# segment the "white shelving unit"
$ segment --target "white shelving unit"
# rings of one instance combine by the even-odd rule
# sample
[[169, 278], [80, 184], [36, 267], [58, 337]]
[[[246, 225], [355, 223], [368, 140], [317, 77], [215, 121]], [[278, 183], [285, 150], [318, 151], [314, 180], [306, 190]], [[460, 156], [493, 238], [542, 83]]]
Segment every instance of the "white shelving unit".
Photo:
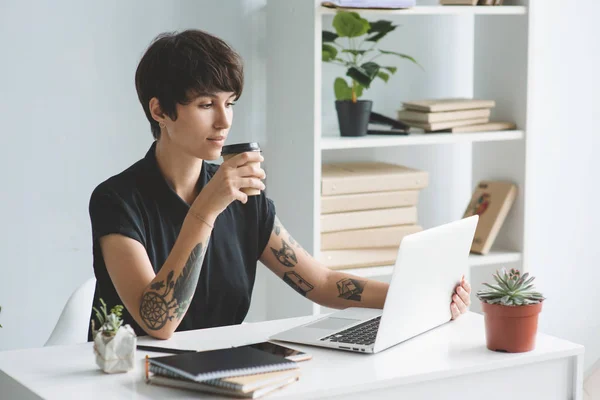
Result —
[[[526, 14], [527, 7], [523, 6], [482, 7], [456, 6], [435, 6], [418, 6], [409, 9], [391, 10], [354, 10], [366, 16], [370, 16], [375, 15], [379, 16], [383, 14], [388, 15], [472, 15], [521, 15]], [[336, 9], [321, 7], [319, 11], [320, 15], [335, 15]]]
[[[495, 242], [492, 252], [486, 256], [470, 255], [470, 278], [474, 291], [480, 287], [476, 272], [502, 265], [526, 269], [525, 220], [527, 133], [528, 0], [515, 0], [505, 7], [424, 5], [405, 10], [356, 10], [369, 20], [387, 19], [417, 27], [422, 23], [439, 28], [428, 18], [439, 18], [441, 29], [450, 29], [456, 45], [448, 46], [443, 33], [439, 43], [444, 44], [428, 51], [427, 35], [413, 35], [419, 42], [420, 58], [429, 60], [428, 78], [436, 82], [462, 82], [448, 86], [437, 95], [434, 88], [423, 84], [422, 94], [418, 88], [412, 98], [393, 99], [398, 108], [403, 100], [430, 97], [471, 97], [497, 100], [492, 116], [497, 120], [515, 121], [519, 130], [475, 133], [412, 133], [406, 136], [370, 135], [358, 138], [342, 138], [331, 126], [331, 116], [324, 115], [322, 86], [331, 87], [333, 80], [324, 70], [321, 60], [321, 33], [330, 23], [336, 11], [321, 7], [319, 0], [267, 0], [267, 140], [264, 147], [268, 180], [268, 195], [275, 201], [278, 215], [297, 241], [316, 257], [320, 257], [320, 196], [321, 166], [324, 161], [375, 160], [425, 168], [430, 172], [430, 187], [422, 193], [418, 207], [420, 223], [427, 228], [460, 218], [477, 182], [484, 179], [510, 180], [518, 184], [519, 194]], [[267, 284], [267, 319], [314, 314], [324, 310], [299, 295], [273, 280]], [[387, 281], [393, 269], [392, 265], [344, 271], [359, 276]], [[445, 50], [444, 59], [437, 62], [435, 48]], [[363, 97], [384, 104], [367, 91]], [[418, 23], [409, 24], [413, 18], [418, 18]], [[444, 69], [438, 65], [451, 65]]]
[[414, 133], [404, 136], [370, 135], [358, 138], [328, 135], [324, 135], [321, 140], [321, 150], [332, 150], [402, 146], [441, 144], [467, 143], [480, 142], [518, 140], [523, 139], [523, 131], [516, 131], [483, 132], [479, 133]]

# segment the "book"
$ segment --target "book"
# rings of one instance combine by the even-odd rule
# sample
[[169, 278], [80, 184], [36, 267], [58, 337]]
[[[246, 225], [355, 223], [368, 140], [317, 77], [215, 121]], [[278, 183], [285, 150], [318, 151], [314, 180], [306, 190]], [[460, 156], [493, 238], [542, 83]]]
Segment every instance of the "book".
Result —
[[367, 228], [400, 225], [416, 224], [417, 220], [417, 206], [403, 207], [385, 209], [358, 211], [321, 215], [321, 233]]
[[400, 121], [408, 120], [410, 121], [431, 123], [436, 122], [442, 122], [480, 118], [488, 118], [492, 111], [488, 108], [486, 109], [476, 109], [456, 111], [438, 112], [427, 112], [412, 110], [399, 110], [397, 116]]
[[446, 130], [452, 128], [461, 126], [476, 125], [488, 123], [489, 118], [476, 118], [472, 119], [453, 121], [441, 122], [427, 123], [412, 121], [404, 120], [404, 122], [413, 127], [422, 129], [428, 132]]
[[509, 130], [516, 129], [516, 124], [509, 122], [488, 122], [488, 123], [472, 125], [458, 127], [454, 127], [444, 131], [455, 133], [466, 133], [479, 132], [494, 131]]
[[346, 231], [323, 233], [321, 235], [321, 251], [329, 250], [360, 249], [394, 247], [398, 248], [403, 238], [407, 235], [421, 231], [422, 227], [413, 223], [412, 225], [405, 225], [386, 227], [351, 230]]
[[391, 248], [371, 249], [360, 249], [334, 250], [324, 251], [320, 252], [319, 260], [327, 267], [333, 270], [357, 268], [379, 266], [394, 265], [398, 254], [398, 247], [389, 247]]
[[408, 110], [413, 110], [429, 112], [438, 112], [453, 111], [474, 109], [489, 108], [495, 107], [495, 100], [485, 100], [465, 98], [447, 98], [445, 99], [434, 99], [413, 101], [403, 102], [403, 107]]
[[232, 397], [256, 399], [264, 396], [274, 391], [287, 386], [297, 381], [300, 378], [297, 376], [291, 376], [272, 384], [246, 392], [239, 391], [223, 387], [213, 386], [202, 382], [198, 382], [180, 378], [175, 378], [152, 373], [145, 382], [148, 384], [191, 390], [228, 396]]
[[299, 369], [278, 371], [228, 378], [224, 378], [212, 380], [204, 381], [201, 383], [207, 385], [225, 388], [231, 390], [247, 393], [264, 387], [273, 385], [290, 379], [299, 377], [300, 373]]
[[280, 356], [270, 354], [248, 346], [200, 352], [195, 352], [166, 356], [149, 358], [149, 371], [155, 374], [177, 378], [184, 378], [199, 382], [214, 379], [225, 378], [277, 371], [297, 369], [297, 364]]
[[400, 165], [377, 162], [356, 162], [354, 163], [331, 163], [322, 165], [321, 193], [323, 196], [374, 192], [381, 191], [410, 190], [426, 188], [428, 184], [428, 172], [419, 170]]
[[477, 186], [465, 211], [463, 218], [478, 214], [479, 219], [471, 249], [471, 252], [484, 255], [488, 253], [493, 244], [504, 221], [517, 195], [517, 187], [514, 183], [501, 181], [481, 181]]
[[400, 9], [414, 7], [416, 3], [416, 0], [329, 0], [327, 1], [322, 1], [321, 5], [325, 7], [334, 8], [362, 8], [385, 9]]
[[333, 196], [321, 196], [321, 214], [325, 214], [376, 209], [415, 206], [418, 204], [419, 190], [401, 190], [399, 191], [376, 192], [368, 193], [348, 194]]
[[477, 5], [478, 0], [440, 0], [440, 4], [443, 5], [468, 5], [473, 6]]

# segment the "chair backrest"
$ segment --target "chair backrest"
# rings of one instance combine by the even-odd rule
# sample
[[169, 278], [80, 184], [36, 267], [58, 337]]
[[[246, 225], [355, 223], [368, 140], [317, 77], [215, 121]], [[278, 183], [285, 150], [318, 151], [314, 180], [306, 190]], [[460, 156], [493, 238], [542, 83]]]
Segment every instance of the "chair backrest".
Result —
[[77, 288], [72, 294], [68, 300], [49, 338], [44, 346], [59, 345], [67, 345], [87, 342], [89, 323], [96, 282], [96, 278], [90, 278]]

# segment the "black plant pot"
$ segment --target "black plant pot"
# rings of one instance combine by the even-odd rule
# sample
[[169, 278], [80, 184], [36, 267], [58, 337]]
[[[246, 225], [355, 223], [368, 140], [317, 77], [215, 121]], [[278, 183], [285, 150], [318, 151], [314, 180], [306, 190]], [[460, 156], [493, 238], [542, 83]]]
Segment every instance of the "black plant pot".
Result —
[[336, 107], [341, 136], [349, 136], [353, 137], [366, 135], [368, 127], [369, 119], [373, 103], [369, 100], [360, 100], [355, 103], [349, 100], [336, 100]]

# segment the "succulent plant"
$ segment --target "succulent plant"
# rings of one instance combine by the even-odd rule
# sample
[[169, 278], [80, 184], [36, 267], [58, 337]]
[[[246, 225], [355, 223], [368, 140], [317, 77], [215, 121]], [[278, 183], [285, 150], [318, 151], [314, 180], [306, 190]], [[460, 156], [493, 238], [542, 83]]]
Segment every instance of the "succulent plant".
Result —
[[484, 289], [477, 292], [477, 297], [482, 301], [491, 304], [498, 304], [508, 306], [515, 306], [530, 305], [539, 303], [545, 299], [540, 292], [535, 291], [532, 283], [535, 278], [526, 273], [521, 276], [521, 272], [513, 268], [508, 273], [504, 267], [501, 270], [496, 272], [493, 276], [496, 281], [497, 285], [483, 284], [489, 289]]
[[123, 307], [122, 305], [117, 305], [111, 308], [110, 313], [108, 313], [106, 303], [100, 297], [101, 306], [99, 311], [96, 307], [92, 307], [95, 312], [100, 328], [96, 332], [95, 327], [94, 320], [91, 321], [92, 333], [95, 338], [97, 332], [102, 332], [103, 335], [108, 336], [114, 336], [123, 323], [122, 318], [121, 320]]

